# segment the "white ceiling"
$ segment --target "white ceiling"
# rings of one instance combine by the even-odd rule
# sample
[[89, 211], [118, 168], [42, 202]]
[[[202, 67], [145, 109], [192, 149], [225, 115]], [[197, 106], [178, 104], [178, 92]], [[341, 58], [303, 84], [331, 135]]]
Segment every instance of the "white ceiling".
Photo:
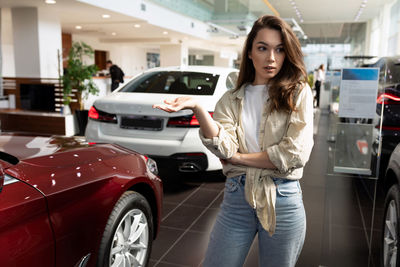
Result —
[[[358, 11], [363, 0], [294, 0], [295, 3], [303, 17], [305, 23], [323, 23], [352, 22]], [[366, 21], [376, 16], [384, 4], [392, 2], [394, 0], [368, 0], [359, 21]], [[281, 17], [287, 18], [291, 17], [299, 21], [295, 12], [289, 0], [269, 0], [273, 7], [277, 10]], [[251, 11], [260, 13], [264, 11], [266, 6], [265, 2], [262, 0], [246, 0], [250, 2], [249, 6]]]
[[[94, 36], [105, 42], [129, 42], [149, 46], [164, 43], [176, 42], [176, 40], [190, 39], [193, 44], [199, 43], [198, 48], [202, 48], [201, 40], [191, 36], [169, 30], [167, 35], [162, 33], [166, 30], [138, 19], [92, 6], [73, 0], [57, 0], [57, 4], [53, 5], [44, 4], [44, 0], [0, 0], [0, 7], [39, 7], [55, 14], [59, 17], [64, 32]], [[361, 0], [294, 0], [305, 22], [300, 23], [289, 0], [270, 0], [270, 2], [283, 18], [295, 18], [307, 35], [311, 38], [321, 39], [338, 38], [351, 34], [348, 29], [356, 30], [356, 26], [351, 27], [355, 16], [360, 8]], [[376, 16], [383, 5], [392, 0], [369, 0], [358, 22], [364, 22]], [[249, 11], [257, 15], [273, 13], [266, 5], [265, 0], [228, 0], [248, 6]], [[221, 31], [218, 35], [212, 39], [210, 46], [226, 45], [236, 46], [240, 49], [244, 38], [232, 39]], [[237, 27], [240, 23], [236, 20], [231, 23], [225, 23], [227, 27], [241, 33]], [[102, 18], [102, 14], [108, 14], [112, 17], [106, 19]], [[84, 27], [80, 30], [75, 29], [76, 24]], [[133, 24], [140, 24], [141, 28], [135, 28]]]

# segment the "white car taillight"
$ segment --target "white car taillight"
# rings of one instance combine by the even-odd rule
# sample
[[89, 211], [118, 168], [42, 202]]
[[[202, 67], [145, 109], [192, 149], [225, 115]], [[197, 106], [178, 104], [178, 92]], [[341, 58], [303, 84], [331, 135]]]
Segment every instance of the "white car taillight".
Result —
[[96, 109], [93, 105], [88, 112], [88, 117], [93, 120], [109, 123], [117, 123], [117, 118], [115, 114], [112, 114]]
[[[199, 123], [195, 115], [186, 115], [188, 116], [173, 117], [168, 120], [167, 127], [199, 127]], [[213, 112], [209, 112], [210, 115], [213, 116]]]

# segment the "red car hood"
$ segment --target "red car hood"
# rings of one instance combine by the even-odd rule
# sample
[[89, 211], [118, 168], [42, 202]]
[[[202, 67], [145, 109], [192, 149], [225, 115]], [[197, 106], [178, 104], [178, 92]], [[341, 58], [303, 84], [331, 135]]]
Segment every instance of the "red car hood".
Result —
[[34, 136], [22, 135], [2, 134], [0, 137], [0, 150], [17, 158], [21, 161], [28, 160], [32, 164], [36, 164], [44, 166], [52, 166], [51, 161], [45, 161], [41, 160], [40, 163], [32, 159], [35, 158], [49, 156], [55, 154], [55, 153], [89, 146], [85, 139], [77, 137], [54, 137]]
[[[132, 172], [130, 167], [133, 163], [132, 158], [128, 159], [124, 158], [128, 154], [137, 154], [122, 148], [107, 144], [91, 147], [82, 139], [74, 137], [69, 138], [61, 137], [37, 137], [0, 135], [0, 150], [19, 158], [20, 162], [7, 168], [5, 172], [14, 177], [30, 184], [40, 190], [43, 194], [48, 195], [71, 188], [78, 188], [82, 185], [88, 184], [98, 180], [102, 180], [110, 176], [110, 169], [127, 177], [141, 176], [141, 168], [136, 169]], [[145, 163], [138, 159], [136, 159], [140, 165]], [[136, 171], [140, 173], [133, 173]]]

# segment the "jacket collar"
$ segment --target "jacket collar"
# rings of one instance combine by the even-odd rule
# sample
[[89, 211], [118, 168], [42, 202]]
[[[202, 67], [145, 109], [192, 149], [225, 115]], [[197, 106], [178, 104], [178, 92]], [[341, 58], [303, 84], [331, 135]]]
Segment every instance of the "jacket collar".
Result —
[[233, 99], [237, 98], [238, 99], [243, 99], [244, 97], [244, 88], [249, 84], [247, 83], [244, 84], [237, 90], [233, 92], [232, 91], [231, 98]]

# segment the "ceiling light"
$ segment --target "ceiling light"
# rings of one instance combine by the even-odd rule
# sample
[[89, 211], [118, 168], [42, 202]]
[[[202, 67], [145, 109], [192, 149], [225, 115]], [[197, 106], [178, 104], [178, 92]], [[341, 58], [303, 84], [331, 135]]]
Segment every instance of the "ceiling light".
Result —
[[110, 33], [114, 36], [117, 35], [116, 32], [114, 32]]
[[103, 13], [102, 18], [110, 18], [110, 15], [108, 14], [104, 14]]
[[367, 0], [363, 0], [357, 13], [354, 19], [354, 21], [358, 21], [363, 11], [366, 7]]
[[74, 27], [79, 30], [82, 29], [82, 26], [78, 25]]
[[302, 17], [301, 13], [296, 5], [295, 0], [289, 0], [290, 4], [291, 4], [293, 9], [294, 9], [295, 13], [297, 16], [300, 22], [303, 23], [304, 21]]
[[56, 0], [45, 0], [45, 3], [48, 4], [56, 4]]
[[241, 31], [246, 31], [247, 30], [245, 25], [237, 25], [237, 28]]
[[142, 26], [139, 24], [135, 24], [134, 27], [136, 28], [140, 28]]
[[169, 33], [166, 31], [164, 31], [163, 34], [166, 35]]

